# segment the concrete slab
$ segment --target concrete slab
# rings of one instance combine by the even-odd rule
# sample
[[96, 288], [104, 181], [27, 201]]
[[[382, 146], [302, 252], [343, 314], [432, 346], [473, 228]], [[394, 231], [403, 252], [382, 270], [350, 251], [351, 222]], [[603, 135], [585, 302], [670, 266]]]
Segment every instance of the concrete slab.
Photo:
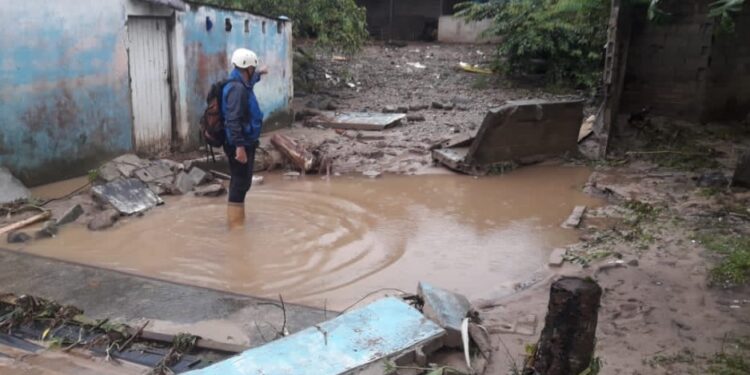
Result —
[[362, 308], [348, 312], [332, 320], [324, 322], [295, 334], [247, 351], [238, 356], [203, 369], [186, 373], [192, 375], [256, 375], [264, 374], [285, 375], [329, 375], [361, 373], [370, 369], [383, 373], [382, 360], [399, 356], [421, 345], [438, 340], [445, 334], [444, 330], [426, 318], [416, 310], [400, 299], [389, 297], [377, 301]]
[[0, 166], [0, 204], [12, 202], [21, 199], [26, 199], [31, 197], [31, 192], [6, 168]]
[[163, 204], [163, 200], [151, 191], [146, 184], [139, 180], [134, 178], [128, 179], [121, 179], [102, 185], [95, 186], [91, 189], [94, 196], [101, 200], [110, 204], [121, 213], [125, 215], [130, 215], [144, 211], [158, 205]]
[[330, 112], [324, 112], [322, 115], [316, 116], [308, 120], [308, 124], [314, 126], [321, 126], [331, 128], [362, 130], [382, 130], [396, 125], [406, 118], [406, 114], [387, 114], [379, 113], [357, 112], [338, 113]]
[[571, 229], [577, 228], [580, 224], [583, 216], [586, 210], [586, 206], [575, 206], [570, 216], [566, 220], [561, 226], [564, 228]]
[[549, 259], [548, 264], [551, 267], [560, 267], [563, 265], [564, 261], [564, 257], [566, 253], [566, 249], [562, 248], [555, 248], [550, 255]]
[[418, 294], [424, 301], [423, 313], [428, 318], [432, 320], [447, 331], [444, 342], [446, 346], [453, 347], [461, 347], [461, 324], [471, 308], [471, 304], [465, 296], [440, 288], [424, 282], [420, 282], [418, 286]]

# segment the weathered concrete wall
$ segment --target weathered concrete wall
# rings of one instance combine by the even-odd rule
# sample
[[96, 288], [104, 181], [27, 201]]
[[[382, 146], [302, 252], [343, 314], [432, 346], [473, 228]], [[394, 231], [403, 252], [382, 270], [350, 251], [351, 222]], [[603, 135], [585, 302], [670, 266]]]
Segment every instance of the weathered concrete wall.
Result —
[[4, 2], [0, 18], [3, 30], [0, 36], [0, 165], [7, 167], [26, 184], [32, 185], [84, 173], [103, 159], [129, 150], [133, 147], [131, 125], [130, 96], [125, 31], [126, 9], [120, 0], [81, 0], [74, 2], [60, 1], [27, 0], [19, 2]]
[[[265, 115], [264, 131], [291, 124], [292, 120], [291, 102], [293, 93], [292, 58], [292, 22], [275, 20], [242, 12], [191, 4], [188, 11], [180, 15], [184, 36], [185, 84], [181, 87], [180, 96], [184, 96], [188, 110], [185, 116], [189, 127], [186, 146], [193, 146], [197, 143], [198, 122], [205, 106], [205, 98], [212, 83], [226, 77], [231, 69], [230, 61], [232, 52], [239, 47], [249, 48], [258, 54], [261, 65], [267, 65], [270, 72], [254, 89]], [[231, 24], [231, 30], [227, 31], [225, 26], [228, 19]]]
[[661, 23], [647, 20], [645, 8], [636, 10], [625, 80], [621, 112], [631, 112], [650, 106], [655, 114], [669, 115], [690, 120], [700, 120], [704, 110], [705, 89], [709, 72], [709, 58], [711, 54], [711, 41], [713, 33], [713, 22], [707, 17], [709, 0], [670, 0], [661, 2], [661, 7], [673, 16]]
[[438, 37], [438, 41], [445, 43], [491, 43], [500, 41], [499, 37], [486, 36], [482, 34], [492, 25], [492, 20], [488, 19], [480, 21], [467, 22], [463, 19], [452, 16], [442, 16], [439, 18]]
[[720, 32], [715, 35], [710, 58], [710, 68], [707, 85], [704, 119], [744, 119], [750, 112], [750, 4], [746, 4], [741, 13], [735, 17], [735, 30], [728, 32]]
[[443, 0], [357, 0], [357, 4], [367, 8], [367, 19], [368, 29], [373, 37], [383, 39], [410, 40], [435, 39], [437, 30], [439, 17], [451, 8], [455, 1]]

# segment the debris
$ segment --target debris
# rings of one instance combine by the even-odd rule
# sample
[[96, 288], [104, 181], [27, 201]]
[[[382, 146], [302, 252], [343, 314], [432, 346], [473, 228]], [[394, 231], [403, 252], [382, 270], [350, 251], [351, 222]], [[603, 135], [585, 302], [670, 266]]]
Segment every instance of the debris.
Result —
[[386, 114], [363, 112], [332, 113], [328, 112], [307, 120], [307, 126], [315, 126], [319, 125], [323, 127], [345, 129], [364, 130], [382, 130], [399, 124], [401, 120], [406, 118], [406, 114]]
[[473, 65], [463, 62], [459, 62], [458, 67], [459, 69], [464, 71], [467, 72], [481, 74], [490, 75], [494, 73], [490, 70], [485, 68], [481, 68], [481, 67], [477, 65]]
[[523, 373], [554, 375], [582, 374], [589, 366], [593, 358], [596, 338], [595, 337], [602, 289], [593, 280], [570, 277], [564, 277], [552, 283], [545, 325], [535, 351], [532, 357], [527, 363]]
[[168, 168], [174, 173], [176, 173], [185, 169], [184, 163], [180, 163], [169, 159], [161, 159], [157, 161], [154, 163], [159, 163]]
[[579, 100], [573, 101], [560, 101], [530, 100], [528, 101], [511, 101], [499, 108], [491, 110], [486, 116], [474, 139], [468, 147], [445, 148], [433, 150], [433, 159], [451, 169], [464, 173], [476, 175], [486, 174], [493, 170], [501, 169], [519, 162], [540, 161], [544, 158], [574, 151], [577, 146], [577, 136], [583, 113], [583, 102]]
[[461, 104], [468, 104], [472, 102], [473, 101], [469, 98], [465, 96], [460, 96], [456, 95], [458, 96], [454, 96], [451, 100], [452, 103], [456, 105]]
[[200, 185], [207, 182], [211, 179], [211, 176], [200, 168], [193, 166], [188, 173], [188, 177], [193, 181], [194, 185]]
[[408, 106], [398, 106], [396, 109], [396, 113], [408, 113], [409, 109]]
[[36, 239], [51, 238], [57, 235], [58, 231], [58, 226], [56, 220], [52, 219], [45, 222], [42, 228], [35, 232], [34, 237]]
[[487, 358], [491, 357], [494, 351], [489, 333], [486, 328], [475, 323], [470, 322], [468, 326], [468, 330], [470, 338], [476, 345], [482, 355]]
[[41, 213], [4, 227], [0, 228], [0, 235], [4, 235], [4, 234], [12, 232], [43, 220], [45, 220], [51, 217], [51, 211], [45, 211]]
[[130, 215], [144, 211], [158, 205], [163, 204], [163, 201], [141, 181], [135, 178], [121, 179], [106, 184], [92, 187], [92, 192], [95, 198], [110, 204], [121, 213], [125, 215]]
[[128, 164], [134, 166], [138, 168], [143, 168], [149, 166], [149, 161], [141, 158], [134, 154], [124, 154], [117, 157], [111, 161], [118, 164]]
[[254, 175], [252, 178], [252, 184], [255, 185], [263, 185], [264, 183], [264, 176], [260, 176]]
[[89, 223], [87, 229], [95, 231], [106, 229], [112, 227], [119, 218], [121, 214], [116, 210], [110, 208], [95, 215]]
[[396, 113], [397, 111], [397, 107], [392, 105], [388, 105], [384, 107], [382, 111], [384, 113]]
[[414, 122], [420, 122], [425, 121], [425, 116], [422, 114], [410, 114], [406, 116], [407, 121]]
[[84, 212], [83, 207], [79, 204], [77, 204], [67, 210], [57, 221], [58, 226], [60, 226], [73, 222], [79, 218]]
[[580, 129], [579, 128], [578, 142], [581, 142], [593, 133], [593, 129], [596, 119], [596, 115], [591, 115], [582, 123]]
[[388, 362], [407, 353], [416, 351], [419, 346], [427, 347], [439, 340], [446, 332], [430, 321], [404, 301], [393, 297], [388, 297], [374, 302], [362, 308], [347, 312], [337, 317], [286, 337], [246, 351], [238, 356], [203, 369], [186, 373], [190, 375], [209, 375], [220, 374], [224, 375], [289, 374], [301, 375], [369, 373], [382, 373], [383, 366]]
[[297, 178], [301, 176], [300, 172], [291, 171], [289, 172], [284, 173], [284, 178]]
[[29, 241], [33, 238], [31, 236], [24, 232], [16, 231], [14, 231], [7, 234], [7, 242], [10, 243], [24, 243]]
[[195, 196], [208, 197], [217, 197], [226, 193], [226, 189], [222, 184], [216, 183], [217, 184], [212, 184], [201, 187], [194, 191]]
[[576, 228], [580, 225], [583, 216], [586, 210], [586, 206], [575, 206], [571, 214], [562, 225], [563, 228], [572, 229]]
[[750, 188], [750, 150], [745, 150], [739, 157], [735, 169], [732, 180], [732, 185]]
[[435, 287], [430, 284], [421, 281], [418, 286], [418, 295], [424, 300], [423, 314], [436, 323], [447, 331], [445, 342], [446, 347], [461, 348], [461, 325], [463, 320], [467, 315], [471, 307], [470, 303], [466, 297], [440, 288]]
[[191, 178], [188, 174], [184, 172], [179, 172], [176, 178], [173, 186], [174, 188], [172, 193], [176, 194], [181, 195], [187, 194], [193, 190], [195, 186], [195, 182], [193, 178]]
[[464, 353], [464, 358], [467, 366], [470, 370], [472, 369], [470, 357], [469, 333], [469, 318], [464, 318], [461, 323], [461, 330], [462, 346]]
[[[138, 178], [140, 180], [145, 183], [153, 182], [162, 179], [173, 176], [174, 172], [166, 165], [162, 163], [154, 163], [144, 168], [138, 169], [133, 172], [134, 177]], [[131, 177], [126, 175], [123, 177]]]
[[442, 109], [444, 108], [444, 104], [440, 102], [436, 101], [433, 101], [431, 105], [432, 108], [435, 109]]
[[377, 132], [371, 132], [365, 131], [356, 133], [355, 138], [362, 141], [376, 141], [383, 140], [386, 138], [384, 134]]
[[411, 111], [417, 111], [424, 110], [429, 108], [429, 105], [425, 104], [412, 104], [407, 108]]
[[105, 182], [111, 182], [116, 180], [122, 177], [122, 175], [116, 163], [111, 161], [106, 163], [99, 167], [96, 173], [97, 179], [101, 180]]
[[377, 178], [381, 177], [382, 173], [380, 171], [372, 170], [368, 170], [361, 173], [365, 176], [371, 178]]
[[426, 66], [418, 62], [407, 62], [406, 65], [419, 69], [425, 69], [426, 67]]
[[333, 55], [332, 57], [332, 61], [335, 62], [344, 62], [349, 60], [344, 56], [334, 55]]
[[9, 203], [22, 199], [27, 199], [31, 197], [31, 192], [5, 167], [0, 167], [0, 204]]
[[300, 144], [290, 138], [280, 134], [274, 134], [271, 139], [271, 143], [283, 154], [302, 172], [307, 172], [311, 171], [314, 163], [314, 155], [311, 153]]
[[557, 248], [552, 251], [552, 252], [549, 257], [548, 265], [551, 267], [560, 267], [563, 265], [564, 261], [564, 257], [566, 253], [566, 249], [562, 248]]

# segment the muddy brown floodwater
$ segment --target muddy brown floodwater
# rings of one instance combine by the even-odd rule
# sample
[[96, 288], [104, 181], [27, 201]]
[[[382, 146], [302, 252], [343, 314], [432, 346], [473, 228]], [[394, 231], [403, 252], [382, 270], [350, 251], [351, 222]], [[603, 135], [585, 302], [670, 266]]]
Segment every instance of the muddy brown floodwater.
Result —
[[266, 184], [253, 188], [246, 203], [248, 219], [244, 230], [228, 233], [225, 227], [225, 198], [168, 197], [167, 204], [139, 218], [132, 218], [107, 231], [91, 232], [82, 226], [64, 228], [56, 239], [34, 242], [23, 249], [33, 253], [165, 279], [271, 298], [282, 294], [286, 300], [339, 310], [375, 289], [390, 287], [413, 292], [421, 279], [465, 294], [470, 298], [490, 298], [511, 292], [514, 284], [545, 272], [548, 256], [553, 248], [577, 242], [577, 231], [561, 229], [560, 225], [575, 205], [598, 205], [598, 201], [580, 192], [590, 173], [586, 167], [537, 166], [520, 169], [503, 176], [479, 178], [452, 175], [388, 176], [378, 179], [340, 177], [324, 180], [317, 176], [290, 180], [274, 174], [266, 175]]

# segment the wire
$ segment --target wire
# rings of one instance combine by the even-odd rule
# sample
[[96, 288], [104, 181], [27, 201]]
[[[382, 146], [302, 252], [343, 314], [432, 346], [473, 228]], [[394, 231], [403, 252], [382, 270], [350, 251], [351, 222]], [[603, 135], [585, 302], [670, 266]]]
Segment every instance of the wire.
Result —
[[408, 295], [409, 293], [397, 288], [383, 288], [376, 290], [369, 293], [365, 295], [355, 302], [347, 307], [338, 314], [340, 315], [344, 313], [358, 304], [367, 298], [377, 293], [384, 291], [397, 291], [403, 294], [404, 295]]

